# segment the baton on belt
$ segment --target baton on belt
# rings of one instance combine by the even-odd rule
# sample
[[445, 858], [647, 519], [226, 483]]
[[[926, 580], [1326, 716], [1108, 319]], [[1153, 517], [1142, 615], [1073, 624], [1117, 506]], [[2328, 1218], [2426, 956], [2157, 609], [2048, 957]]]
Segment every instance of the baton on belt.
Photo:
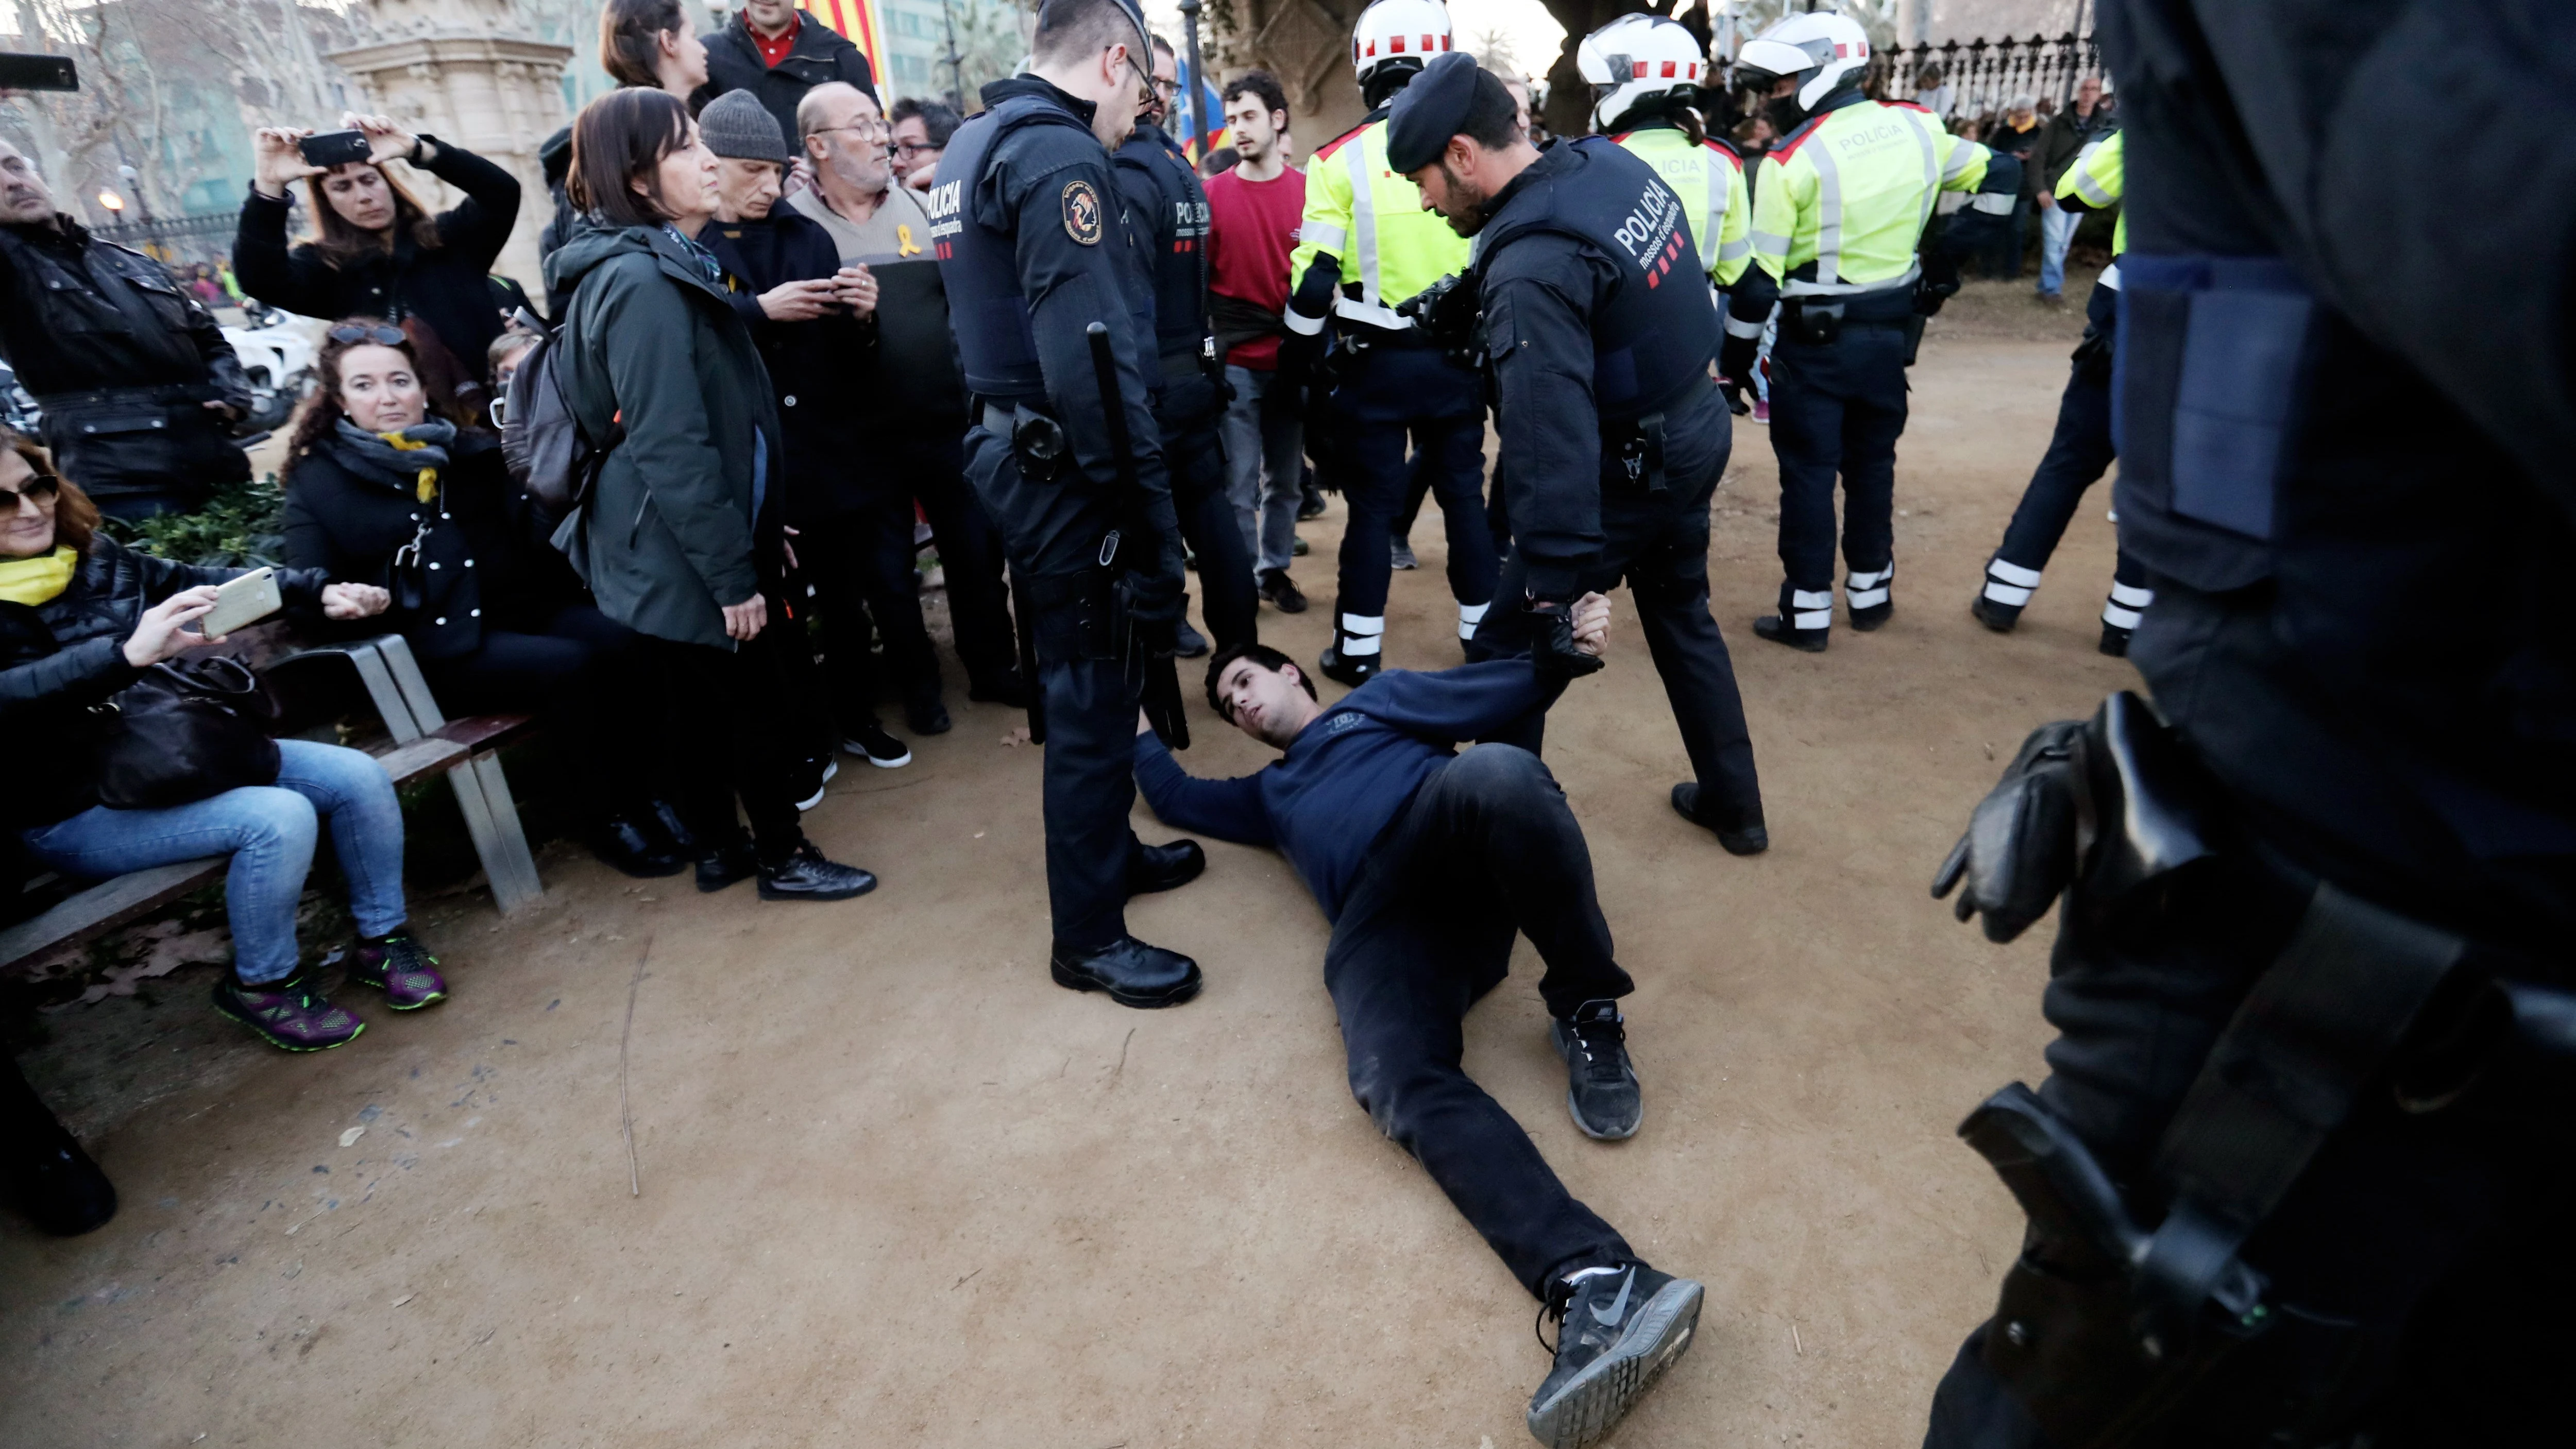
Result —
[[[1118, 484], [1127, 500], [1137, 499], [1141, 486], [1111, 344], [1106, 325], [1095, 321], [1085, 328]], [[1141, 704], [1152, 727], [1169, 748], [1187, 749], [1189, 741], [1176, 667], [1170, 656], [1158, 654], [1142, 659]], [[1132, 629], [1122, 628], [1127, 652], [1123, 667], [1132, 668], [1138, 663]], [[1113, 553], [1101, 560], [1105, 566], [1118, 567]], [[1122, 626], [1126, 611], [1122, 601]]]

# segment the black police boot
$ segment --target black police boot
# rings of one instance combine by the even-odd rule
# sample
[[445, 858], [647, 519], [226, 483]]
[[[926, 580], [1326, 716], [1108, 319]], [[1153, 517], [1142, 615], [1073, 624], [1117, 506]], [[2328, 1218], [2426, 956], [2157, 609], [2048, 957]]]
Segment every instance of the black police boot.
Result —
[[760, 863], [748, 831], [737, 826], [730, 840], [710, 846], [702, 842], [695, 860], [695, 883], [699, 891], [709, 893], [721, 890], [759, 873]]
[[1729, 854], [1747, 856], [1762, 853], [1769, 845], [1765, 821], [1760, 804], [1728, 811], [1710, 801], [1704, 815], [1701, 785], [1694, 782], [1683, 782], [1673, 786], [1670, 797], [1673, 808], [1686, 819], [1711, 831]]
[[1892, 589], [1893, 562], [1884, 568], [1865, 573], [1856, 571], [1846, 574], [1845, 592], [1852, 627], [1863, 632], [1874, 631], [1887, 623], [1893, 614]]
[[1832, 614], [1832, 595], [1830, 589], [1811, 591], [1797, 589], [1784, 582], [1780, 591], [1780, 613], [1756, 617], [1752, 626], [1757, 637], [1806, 652], [1823, 652], [1828, 644]]
[[763, 862], [757, 868], [759, 897], [769, 900], [837, 901], [864, 894], [876, 888], [877, 878], [866, 870], [830, 861], [808, 841], [801, 841], [785, 859], [775, 864]]
[[2154, 591], [2146, 587], [2122, 584], [2115, 581], [2106, 600], [2101, 617], [2103, 627], [2098, 652], [2113, 657], [2127, 657], [2133, 632], [2143, 619], [2143, 612], [2153, 603]]
[[1130, 857], [1127, 873], [1127, 889], [1130, 896], [1170, 890], [1195, 880], [1206, 868], [1206, 856], [1203, 848], [1194, 840], [1182, 839], [1163, 846], [1138, 845]]
[[1624, 1140], [1636, 1134], [1642, 1122], [1642, 1089], [1624, 1043], [1623, 1019], [1615, 1001], [1604, 999], [1584, 1003], [1571, 1019], [1552, 1019], [1550, 1037], [1569, 1070], [1568, 1108], [1578, 1128], [1594, 1140]]
[[586, 834], [586, 843], [599, 860], [634, 878], [659, 878], [674, 875], [689, 868], [689, 859], [679, 852], [648, 813], [616, 813], [599, 820]]
[[119, 1201], [111, 1182], [27, 1085], [12, 1060], [0, 1056], [0, 1189], [45, 1232], [57, 1236], [75, 1236], [95, 1229], [113, 1218]]
[[684, 860], [694, 860], [702, 853], [699, 843], [674, 804], [667, 800], [657, 798], [650, 802], [647, 818], [649, 826], [657, 828], [659, 836], [673, 854]]
[[1197, 995], [1203, 983], [1198, 965], [1190, 958], [1127, 936], [1106, 946], [1085, 951], [1057, 942], [1051, 953], [1050, 972], [1057, 984], [1078, 991], [1105, 991], [1117, 1004], [1140, 1009], [1152, 1009], [1182, 1004]]
[[968, 697], [970, 701], [996, 704], [1023, 710], [1029, 705], [1027, 688], [1018, 670], [1014, 668], [970, 679]]
[[1532, 1436], [1551, 1449], [1584, 1449], [1600, 1441], [1690, 1345], [1705, 1298], [1701, 1283], [1664, 1274], [1639, 1263], [1582, 1271], [1570, 1282], [1560, 1279], [1550, 1285], [1540, 1319], [1556, 1318], [1559, 1328], [1554, 1367], [1532, 1398], [1526, 1421]]
[[[1370, 619], [1341, 612], [1337, 600], [1334, 641], [1319, 658], [1318, 668], [1326, 677], [1355, 688], [1376, 675], [1381, 670], [1384, 621], [1383, 615]], [[1366, 653], [1354, 653], [1351, 646], [1363, 639], [1375, 647]], [[1348, 627], [1357, 618], [1363, 629], [1374, 628], [1375, 634], [1354, 633]]]
[[2106, 623], [2102, 627], [2098, 650], [2102, 655], [2123, 658], [2128, 656], [2133, 630]]
[[908, 730], [916, 737], [942, 734], [951, 730], [952, 722], [943, 700], [938, 682], [934, 679], [925, 684], [909, 687], [906, 692], [905, 711]]
[[1989, 559], [1983, 586], [1971, 605], [1971, 614], [1988, 629], [2001, 633], [2012, 632], [2042, 576], [2040, 571], [2012, 564], [1999, 557]]

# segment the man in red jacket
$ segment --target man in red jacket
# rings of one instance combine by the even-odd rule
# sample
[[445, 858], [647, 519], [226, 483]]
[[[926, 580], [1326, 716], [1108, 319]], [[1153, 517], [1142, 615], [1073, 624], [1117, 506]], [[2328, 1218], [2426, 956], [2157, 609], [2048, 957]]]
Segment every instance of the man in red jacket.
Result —
[[1305, 205], [1305, 175], [1287, 161], [1289, 113], [1282, 85], [1269, 72], [1254, 70], [1228, 83], [1223, 98], [1237, 165], [1205, 183], [1212, 218], [1209, 241], [1211, 320], [1225, 354], [1227, 379], [1236, 394], [1222, 426], [1232, 499], [1255, 562], [1258, 593], [1284, 613], [1303, 612], [1306, 598], [1288, 577], [1300, 491], [1303, 407], [1297, 398], [1276, 386], [1281, 318], [1287, 303], [1290, 263]]

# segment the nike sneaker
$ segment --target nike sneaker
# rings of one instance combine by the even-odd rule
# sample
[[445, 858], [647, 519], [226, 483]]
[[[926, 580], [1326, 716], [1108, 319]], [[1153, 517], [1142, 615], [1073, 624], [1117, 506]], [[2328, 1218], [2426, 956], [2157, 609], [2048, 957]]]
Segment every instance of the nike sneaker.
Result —
[[1639, 1263], [1588, 1270], [1553, 1284], [1539, 1320], [1556, 1319], [1559, 1331], [1553, 1368], [1532, 1398], [1526, 1422], [1534, 1438], [1551, 1449], [1584, 1449], [1600, 1441], [1687, 1348], [1694, 1336], [1705, 1293], [1701, 1283], [1669, 1276]]
[[1642, 1090], [1624, 1042], [1623, 1018], [1614, 1000], [1603, 999], [1584, 1003], [1571, 1018], [1551, 1021], [1552, 1040], [1569, 1073], [1568, 1108], [1577, 1127], [1594, 1140], [1623, 1140], [1636, 1134], [1642, 1122]]

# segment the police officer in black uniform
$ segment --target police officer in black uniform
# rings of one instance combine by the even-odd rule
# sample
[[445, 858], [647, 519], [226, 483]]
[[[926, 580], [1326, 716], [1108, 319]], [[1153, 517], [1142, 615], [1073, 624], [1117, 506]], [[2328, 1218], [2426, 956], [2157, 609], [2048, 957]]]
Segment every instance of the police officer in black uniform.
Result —
[[[1160, 37], [1152, 38], [1154, 89], [1129, 139], [1114, 153], [1115, 174], [1151, 263], [1150, 332], [1159, 354], [1153, 403], [1180, 528], [1196, 559], [1205, 619], [1219, 649], [1256, 640], [1256, 597], [1249, 557], [1230, 502], [1219, 430], [1226, 404], [1207, 314], [1204, 247], [1210, 207], [1192, 164], [1159, 123], [1170, 105], [1165, 88], [1177, 80], [1176, 54]], [[1183, 637], [1184, 653], [1205, 653], [1205, 644]]]
[[1437, 58], [1396, 100], [1389, 122], [1389, 164], [1421, 185], [1424, 204], [1479, 241], [1471, 275], [1421, 308], [1436, 336], [1455, 340], [1479, 311], [1501, 438], [1500, 476], [1513, 546], [1497, 596], [1518, 606], [1492, 610], [1477, 630], [1471, 658], [1529, 655], [1575, 675], [1599, 666], [1571, 648], [1570, 602], [1630, 582], [1653, 659], [1664, 681], [1697, 778], [1673, 787], [1672, 805], [1735, 854], [1757, 853], [1769, 844], [1752, 750], [1730, 657], [1708, 606], [1709, 504], [1731, 452], [1731, 413], [1708, 374], [1721, 330], [1679, 199], [1648, 164], [1604, 138], [1587, 138], [1535, 151], [1519, 128], [1510, 91], [1464, 54]]
[[[1202, 984], [1195, 961], [1128, 936], [1122, 911], [1129, 894], [1178, 887], [1204, 870], [1204, 853], [1193, 840], [1147, 848], [1129, 828], [1140, 655], [1169, 652], [1184, 601], [1182, 550], [1147, 385], [1156, 343], [1136, 326], [1137, 290], [1149, 285], [1142, 244], [1112, 181], [1111, 151], [1131, 129], [1147, 83], [1145, 21], [1129, 0], [1048, 0], [1038, 18], [1031, 71], [984, 87], [985, 111], [959, 129], [943, 155], [928, 207], [976, 425], [967, 436], [967, 474], [1001, 528], [1034, 638], [1044, 722], [1046, 857], [1053, 925], [1052, 976], [1070, 989], [1105, 991], [1124, 1006], [1162, 1007], [1190, 999]], [[1118, 458], [1085, 331], [1095, 321], [1106, 325], [1131, 458]]]
[[[2576, 359], [2566, 323], [2576, 312], [2576, 97], [2566, 27], [2515, 0], [2106, 0], [2100, 28], [2124, 115], [2129, 247], [2121, 262], [2117, 510], [2123, 542], [2157, 590], [2129, 651], [2155, 703], [2118, 695], [2093, 722], [2046, 725], [2027, 743], [1937, 881], [2006, 940], [2058, 905], [2045, 1083], [1998, 1093], [1962, 1127], [2032, 1214], [2020, 1259], [1933, 1400], [1928, 1446], [2463, 1446], [2563, 1441], [2565, 1366], [2576, 1358], [2571, 1070], [2576, 1058], [2576, 641], [2556, 603], [2576, 541]], [[2511, 145], [2424, 146], [2428, 113], [2463, 138], [2511, 133]]]

